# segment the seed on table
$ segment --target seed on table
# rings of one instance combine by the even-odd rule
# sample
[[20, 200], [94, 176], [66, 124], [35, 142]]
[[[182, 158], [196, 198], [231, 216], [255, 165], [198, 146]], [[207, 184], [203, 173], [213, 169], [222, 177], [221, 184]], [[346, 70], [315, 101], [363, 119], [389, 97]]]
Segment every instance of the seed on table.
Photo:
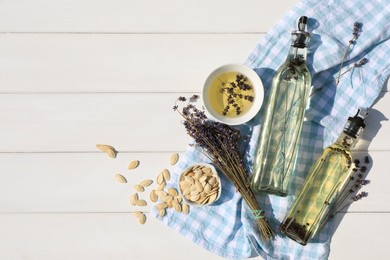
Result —
[[146, 187], [150, 186], [153, 182], [152, 180], [146, 179], [148, 180], [143, 180], [142, 183], [141, 181], [139, 185], [143, 186], [141, 187]]
[[128, 166], [128, 170], [130, 170], [134, 169], [138, 167], [140, 162], [138, 160], [134, 160], [130, 162]]
[[165, 191], [161, 190], [155, 190], [155, 192], [160, 198], [164, 197], [168, 195]]
[[162, 171], [162, 174], [165, 181], [169, 181], [170, 179], [170, 174], [169, 170], [165, 169]]
[[152, 202], [156, 202], [158, 199], [158, 197], [156, 193], [155, 194], [155, 190], [152, 190], [150, 193], [150, 199]]
[[170, 194], [172, 196], [177, 196], [178, 194], [177, 190], [173, 188], [169, 188], [168, 190], [168, 194]]
[[140, 225], [141, 224], [145, 224], [146, 220], [146, 215], [142, 213], [141, 214], [138, 218], [139, 220]]
[[137, 201], [138, 201], [138, 195], [139, 194], [135, 193], [131, 195], [130, 198], [130, 204], [133, 206], [135, 206]]
[[158, 210], [164, 209], [168, 207], [168, 204], [165, 202], [161, 202], [163, 203], [159, 203], [156, 207], [157, 211]]
[[144, 192], [145, 190], [143, 186], [139, 185], [133, 185], [133, 188], [138, 192]]
[[164, 182], [164, 178], [162, 172], [158, 175], [157, 179], [157, 183], [159, 184], [162, 184]]
[[182, 210], [181, 206], [180, 205], [180, 204], [175, 201], [172, 201], [172, 204], [176, 212], [181, 212]]
[[133, 211], [133, 215], [137, 218], [139, 218], [139, 215], [140, 217], [143, 213], [139, 211], [135, 211], [134, 213]]
[[100, 150], [107, 153], [109, 157], [114, 158], [116, 158], [117, 152], [114, 147], [113, 147], [109, 145], [101, 144], [97, 144], [96, 147]]
[[168, 205], [173, 199], [173, 197], [169, 195], [166, 196], [162, 198], [161, 197], [161, 201], [166, 202]]
[[178, 196], [174, 198], [176, 199], [175, 200], [179, 203], [181, 203], [183, 201], [182, 196]]
[[157, 186], [157, 189], [160, 190], [164, 190], [165, 186], [166, 186], [166, 182], [163, 182]]
[[165, 216], [166, 212], [165, 207], [164, 209], [158, 210], [158, 215], [161, 217]]
[[182, 207], [182, 212], [186, 214], [190, 213], [189, 212], [189, 208], [188, 204], [183, 204]]
[[175, 165], [177, 162], [179, 158], [179, 157], [178, 153], [173, 153], [170, 158], [170, 163], [171, 165]]
[[116, 180], [120, 183], [127, 183], [127, 181], [125, 177], [123, 175], [119, 174], [115, 174], [115, 176], [114, 176]]
[[147, 202], [144, 200], [137, 200], [136, 203], [137, 206], [147, 206]]

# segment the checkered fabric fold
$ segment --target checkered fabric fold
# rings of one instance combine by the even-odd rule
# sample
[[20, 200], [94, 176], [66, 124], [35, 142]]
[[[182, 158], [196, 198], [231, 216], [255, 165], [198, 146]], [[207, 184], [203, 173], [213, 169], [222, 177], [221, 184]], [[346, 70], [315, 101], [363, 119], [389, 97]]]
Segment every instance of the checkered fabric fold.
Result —
[[[252, 213], [240, 195], [222, 174], [222, 196], [215, 205], [204, 207], [192, 208], [188, 215], [168, 211], [168, 216], [160, 219], [154, 210], [154, 216], [204, 248], [223, 257], [238, 259], [259, 255], [266, 259], [327, 259], [330, 251], [330, 243], [332, 231], [332, 221], [327, 224], [306, 246], [302, 246], [279, 233], [279, 226], [303, 184], [310, 167], [323, 149], [334, 141], [340, 133], [348, 117], [354, 115], [360, 106], [370, 107], [377, 98], [390, 74], [390, 2], [378, 0], [367, 1], [359, 0], [344, 0], [324, 1], [304, 0], [299, 3], [263, 37], [245, 62], [259, 74], [267, 94], [276, 70], [285, 61], [290, 43], [290, 32], [296, 28], [297, 20], [302, 15], [309, 17], [308, 28], [311, 32], [311, 39], [308, 49], [308, 65], [313, 78], [312, 83], [314, 91], [306, 116], [301, 135], [298, 163], [290, 188], [294, 191], [292, 195], [283, 198], [271, 195], [259, 195], [257, 198], [276, 234], [275, 239], [266, 244], [262, 243], [254, 222]], [[368, 64], [355, 68], [345, 75], [337, 86], [335, 79], [339, 71], [340, 63], [352, 34], [352, 29], [355, 22], [363, 23], [362, 32], [344, 64], [344, 71], [363, 58], [368, 58]], [[261, 110], [258, 115], [248, 123], [240, 127], [244, 134], [249, 134], [251, 138], [246, 150], [246, 162], [249, 170], [257, 143], [261, 121]], [[193, 163], [209, 161], [200, 152], [189, 146], [186, 152], [172, 172], [173, 176], [169, 184], [176, 187], [178, 177], [182, 170]]]

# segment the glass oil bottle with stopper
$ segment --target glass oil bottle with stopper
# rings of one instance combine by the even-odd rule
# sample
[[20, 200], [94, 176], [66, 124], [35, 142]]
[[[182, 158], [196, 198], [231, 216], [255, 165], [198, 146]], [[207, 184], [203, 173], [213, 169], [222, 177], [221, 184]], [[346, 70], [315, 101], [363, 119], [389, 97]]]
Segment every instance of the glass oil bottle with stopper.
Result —
[[286, 196], [288, 192], [288, 187], [296, 162], [299, 138], [303, 122], [304, 115], [311, 86], [311, 76], [308, 70], [306, 63], [307, 50], [306, 49], [310, 34], [306, 31], [307, 17], [301, 16], [298, 22], [298, 30], [292, 31], [292, 41], [287, 58], [283, 65], [278, 69], [273, 79], [272, 85], [267, 99], [264, 104], [263, 120], [260, 132], [259, 142], [255, 154], [253, 165], [251, 184], [254, 190], [282, 196]]
[[367, 110], [360, 107], [358, 113], [353, 117], [349, 117], [343, 131], [334, 144], [324, 149], [321, 156], [312, 167], [302, 190], [295, 201], [289, 213], [281, 225], [281, 231], [290, 238], [303, 245], [306, 245], [309, 239], [317, 233], [327, 221], [329, 215], [334, 211], [337, 200], [347, 185], [350, 178], [353, 172], [351, 165], [353, 161], [350, 150], [354, 147], [358, 139], [359, 135], [365, 126], [364, 119], [367, 114]]

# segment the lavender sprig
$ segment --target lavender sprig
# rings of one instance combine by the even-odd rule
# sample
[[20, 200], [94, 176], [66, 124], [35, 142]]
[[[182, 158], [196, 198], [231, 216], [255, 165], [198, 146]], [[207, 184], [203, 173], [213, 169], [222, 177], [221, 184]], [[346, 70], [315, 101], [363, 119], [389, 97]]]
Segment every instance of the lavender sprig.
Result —
[[349, 40], [349, 44], [344, 54], [342, 61], [340, 65], [339, 73], [336, 81], [336, 85], [338, 85], [340, 81], [341, 73], [342, 68], [347, 56], [351, 49], [351, 46], [355, 44], [356, 42], [356, 41], [360, 35], [361, 30], [362, 26], [362, 23], [358, 22], [355, 22], [354, 25], [352, 34], [353, 36], [351, 40]]

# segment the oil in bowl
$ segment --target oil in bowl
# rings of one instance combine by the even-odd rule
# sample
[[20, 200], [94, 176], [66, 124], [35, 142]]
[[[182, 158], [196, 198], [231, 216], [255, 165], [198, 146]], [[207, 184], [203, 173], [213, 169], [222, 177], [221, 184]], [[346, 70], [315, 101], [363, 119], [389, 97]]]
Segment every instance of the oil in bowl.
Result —
[[263, 99], [263, 93], [262, 82], [256, 73], [246, 66], [239, 64], [229, 64], [221, 67], [212, 72], [206, 81], [203, 90], [202, 97], [206, 110], [211, 117], [221, 122], [231, 125], [236, 125], [244, 123], [248, 121], [254, 117], [260, 109]]

